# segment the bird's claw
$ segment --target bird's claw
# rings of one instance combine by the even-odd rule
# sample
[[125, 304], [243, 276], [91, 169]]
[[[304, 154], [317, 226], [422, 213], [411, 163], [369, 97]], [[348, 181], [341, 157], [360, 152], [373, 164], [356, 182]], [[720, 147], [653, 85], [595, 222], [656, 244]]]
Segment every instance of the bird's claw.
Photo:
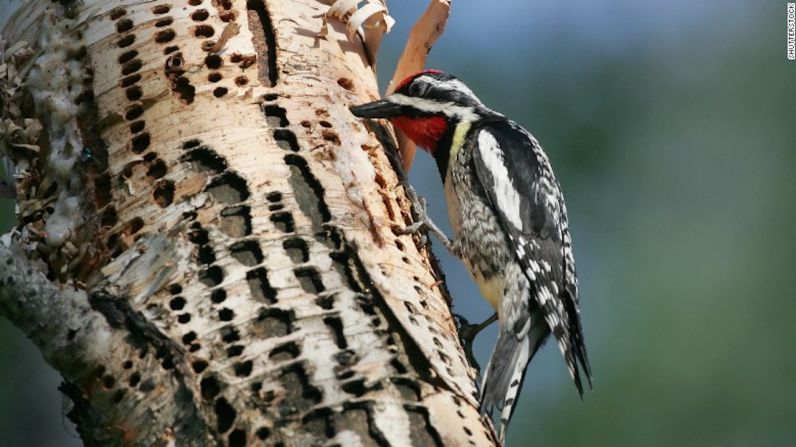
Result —
[[454, 313], [453, 316], [456, 323], [460, 341], [464, 350], [467, 361], [475, 368], [476, 372], [480, 375], [480, 367], [473, 353], [473, 344], [475, 337], [479, 331], [475, 329], [480, 326], [469, 323], [467, 319], [460, 315]]

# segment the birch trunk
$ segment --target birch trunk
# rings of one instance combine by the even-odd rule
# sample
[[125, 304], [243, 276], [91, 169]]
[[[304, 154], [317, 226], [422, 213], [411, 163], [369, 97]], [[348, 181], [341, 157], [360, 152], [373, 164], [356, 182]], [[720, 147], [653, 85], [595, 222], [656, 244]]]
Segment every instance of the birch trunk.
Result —
[[496, 445], [492, 425], [478, 414], [474, 373], [464, 358], [433, 256], [418, 238], [395, 232], [413, 221], [411, 207], [395, 172], [391, 132], [375, 125], [370, 130], [350, 114], [347, 107], [379, 96], [370, 57], [358, 35], [349, 36], [342, 21], [322, 18], [329, 4], [308, 0], [91, 0], [58, 2], [25, 1], [3, 27], [2, 150], [14, 164], [19, 226], [0, 240], [0, 312], [32, 337], [46, 360], [64, 376], [62, 390], [74, 403], [69, 413], [85, 445], [292, 445]]

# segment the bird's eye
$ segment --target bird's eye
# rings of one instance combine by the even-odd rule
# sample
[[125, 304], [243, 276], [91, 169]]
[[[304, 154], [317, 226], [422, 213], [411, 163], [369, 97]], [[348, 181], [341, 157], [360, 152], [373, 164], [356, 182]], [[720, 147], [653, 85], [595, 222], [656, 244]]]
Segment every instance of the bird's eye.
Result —
[[421, 82], [414, 82], [409, 87], [409, 95], [418, 97], [425, 95], [428, 89], [428, 84]]

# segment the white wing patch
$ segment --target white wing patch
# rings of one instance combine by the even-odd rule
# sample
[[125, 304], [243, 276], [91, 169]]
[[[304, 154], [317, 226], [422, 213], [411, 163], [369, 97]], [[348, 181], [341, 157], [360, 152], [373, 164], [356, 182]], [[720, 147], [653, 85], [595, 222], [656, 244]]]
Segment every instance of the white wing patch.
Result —
[[481, 157], [486, 168], [491, 174], [495, 196], [497, 201], [496, 205], [513, 226], [522, 231], [523, 225], [520, 213], [521, 211], [521, 194], [517, 191], [512, 182], [505, 163], [502, 152], [494, 136], [486, 130], [481, 130], [478, 136], [478, 149], [481, 153]]

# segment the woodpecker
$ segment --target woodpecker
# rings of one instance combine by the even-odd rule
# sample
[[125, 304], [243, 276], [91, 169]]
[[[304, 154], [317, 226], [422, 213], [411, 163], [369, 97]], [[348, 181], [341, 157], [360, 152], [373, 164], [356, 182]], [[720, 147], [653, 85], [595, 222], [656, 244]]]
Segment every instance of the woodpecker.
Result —
[[495, 308], [499, 325], [499, 337], [481, 381], [481, 412], [491, 417], [495, 409], [501, 410], [499, 436], [503, 441], [529, 362], [552, 332], [580, 396], [583, 392], [581, 369], [591, 386], [591, 374], [580, 319], [578, 284], [564, 198], [547, 157], [537, 139], [517, 123], [485, 106], [460, 79], [437, 70], [426, 70], [407, 77], [386, 98], [350, 108], [355, 116], [365, 118], [385, 118], [434, 157], [443, 182], [454, 237], [451, 241], [426, 216], [423, 221], [467, 267], [483, 296]]

